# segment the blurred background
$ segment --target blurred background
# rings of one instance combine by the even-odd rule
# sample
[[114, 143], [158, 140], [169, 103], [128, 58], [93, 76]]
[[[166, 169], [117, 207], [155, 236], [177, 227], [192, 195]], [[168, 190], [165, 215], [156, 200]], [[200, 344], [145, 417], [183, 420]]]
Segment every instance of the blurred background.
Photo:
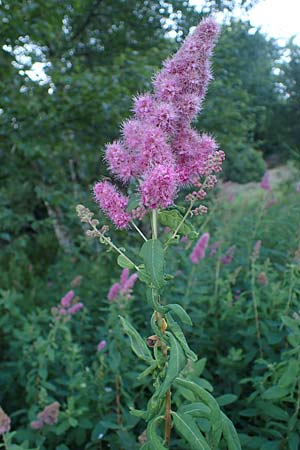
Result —
[[[242, 183], [260, 180], [266, 169], [291, 161], [299, 164], [300, 112], [300, 50], [293, 38], [277, 41], [256, 27], [259, 21], [270, 32], [288, 35], [294, 28], [277, 28], [271, 1], [260, 11], [265, 1], [169, 1], [100, 0], [90, 1], [21, 0], [17, 1], [1, 1], [1, 87], [0, 122], [1, 144], [1, 209], [0, 234], [2, 271], [0, 278], [2, 288], [23, 288], [29, 282], [28, 267], [37, 275], [44, 277], [49, 267], [59, 259], [60, 252], [75, 253], [81, 232], [74, 210], [76, 204], [91, 201], [90, 189], [93, 182], [106, 174], [102, 159], [104, 144], [118, 137], [120, 124], [131, 112], [132, 98], [135, 93], [151, 89], [151, 77], [168, 55], [177, 49], [182, 40], [203, 15], [212, 14], [225, 23], [214, 57], [214, 81], [210, 87], [203, 112], [195, 125], [201, 130], [213, 133], [226, 154], [223, 176], [225, 180]], [[289, 11], [291, 20], [298, 16], [289, 3], [280, 7]], [[246, 20], [252, 15], [256, 26]]]
[[[270, 337], [265, 341], [275, 360], [279, 361], [279, 342], [284, 342], [282, 328], [278, 340], [272, 338], [270, 305], [293, 304], [299, 297], [299, 280], [295, 267], [299, 265], [300, 177], [300, 44], [295, 20], [300, 14], [298, 1], [254, 0], [168, 0], [0, 0], [1, 45], [0, 102], [0, 352], [2, 362], [0, 400], [17, 425], [24, 428], [18, 442], [34, 442], [33, 433], [24, 430], [37, 411], [37, 405], [56, 400], [68, 405], [65, 424], [50, 439], [47, 449], [82, 449], [83, 443], [90, 442], [86, 448], [121, 448], [113, 426], [114, 417], [104, 425], [98, 423], [97, 407], [105, 414], [111, 414], [104, 408], [115, 401], [108, 390], [102, 407], [95, 406], [94, 391], [76, 398], [78, 386], [88, 382], [85, 368], [93, 365], [98, 341], [109, 335], [107, 292], [120, 275], [114, 256], [96, 242], [87, 239], [75, 212], [76, 204], [84, 204], [100, 215], [91, 195], [92, 183], [108, 174], [103, 161], [104, 144], [118, 138], [120, 123], [131, 114], [133, 95], [151, 89], [151, 78], [166, 57], [177, 50], [184, 38], [203, 17], [213, 14], [224, 27], [213, 58], [214, 76], [203, 109], [194, 126], [215, 136], [226, 156], [219, 190], [207, 201], [212, 215], [198, 221], [199, 230], [211, 232], [212, 241], [222, 241], [219, 256], [230, 256], [233, 266], [223, 265], [210, 258], [206, 271], [201, 270], [190, 280], [188, 264], [180, 257], [173, 268], [183, 274], [172, 294], [180, 299], [189, 285], [190, 299], [185, 302], [197, 324], [207, 321], [207, 327], [197, 329], [191, 337], [193, 347], [208, 357], [207, 376], [220, 394], [250, 395], [251, 389], [246, 381], [240, 386], [238, 380], [252, 371], [249, 366], [257, 355], [253, 317], [242, 310], [233, 319], [214, 309], [205, 314], [199, 312], [199, 294], [204, 302], [213, 293], [219, 302], [251, 297], [253, 277], [250, 261], [253, 245], [261, 239], [263, 259], [258, 272], [267, 276], [259, 287], [270, 302], [265, 314], [266, 324]], [[49, 311], [73, 286], [86, 307], [73, 332], [74, 344], [67, 340], [63, 352], [73, 356], [64, 381], [60, 377], [63, 354], [51, 372], [43, 359], [35, 360], [32, 355], [44, 355], [49, 346]], [[126, 398], [137, 375], [133, 372], [124, 383], [124, 421], [128, 430], [138, 426], [127, 414]], [[110, 373], [104, 361], [100, 361], [92, 381], [98, 380], [102, 387], [109, 386]], [[250, 329], [244, 348], [239, 335], [228, 336], [233, 323], [240, 324], [244, 320], [243, 331]], [[135, 322], [144, 328], [147, 306], [131, 306]], [[134, 249], [133, 231], [116, 233], [112, 228], [111, 235]], [[289, 447], [263, 446], [271, 438], [267, 431], [262, 441], [253, 446], [244, 439], [244, 448], [273, 449]], [[245, 435], [249, 430], [237, 412], [246, 407], [240, 405], [231, 414]], [[136, 448], [132, 435], [124, 433], [122, 447], [131, 450]], [[82, 435], [76, 435], [71, 418], [80, 420]], [[253, 422], [250, 434], [261, 434], [262, 418], [260, 424]], [[259, 186], [266, 171], [271, 185], [270, 189]], [[96, 437], [107, 432], [107, 443], [101, 447]], [[213, 319], [218, 314], [223, 317], [218, 330]], [[67, 387], [71, 379], [75, 379], [71, 398]], [[280, 303], [272, 304], [278, 292], [282, 292]], [[186, 261], [192, 247], [188, 247], [182, 251]], [[142, 299], [142, 288], [137, 286], [137, 298]], [[253, 415], [265, 414], [256, 408]]]

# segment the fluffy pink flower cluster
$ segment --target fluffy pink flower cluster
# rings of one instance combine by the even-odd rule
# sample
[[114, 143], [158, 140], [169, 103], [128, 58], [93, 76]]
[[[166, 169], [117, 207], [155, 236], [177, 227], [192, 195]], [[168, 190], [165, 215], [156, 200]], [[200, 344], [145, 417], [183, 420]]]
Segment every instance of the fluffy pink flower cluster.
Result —
[[[140, 208], [152, 209], [165, 208], [172, 204], [180, 188], [197, 182], [201, 176], [206, 176], [219, 171], [225, 154], [217, 149], [217, 144], [211, 136], [198, 134], [191, 126], [191, 122], [200, 110], [211, 76], [210, 57], [220, 29], [214, 20], [205, 19], [198, 26], [192, 35], [187, 38], [177, 53], [170, 59], [165, 62], [163, 68], [155, 77], [153, 94], [147, 93], [136, 97], [134, 103], [134, 117], [123, 123], [121, 140], [107, 145], [105, 158], [111, 172], [124, 183], [137, 179], [141, 198]], [[94, 187], [95, 199], [101, 208], [110, 218], [118, 228], [126, 228], [132, 218], [126, 210], [128, 201], [109, 181], [99, 181]]]
[[204, 233], [199, 239], [196, 244], [190, 256], [190, 259], [193, 264], [197, 264], [201, 261], [200, 260], [204, 259], [207, 246], [208, 246], [209, 238], [210, 237], [209, 233]]
[[122, 296], [128, 299], [132, 298], [131, 297], [132, 290], [136, 281], [138, 277], [137, 273], [132, 274], [129, 278], [129, 270], [130, 269], [126, 268], [122, 271], [120, 278], [120, 282], [118, 283], [114, 283], [111, 287], [108, 294], [108, 300], [111, 301], [115, 300], [120, 296]]
[[9, 416], [5, 413], [3, 409], [0, 406], [0, 435], [10, 431], [11, 420]]
[[69, 290], [65, 295], [60, 301], [58, 307], [52, 308], [52, 312], [55, 317], [58, 318], [62, 316], [74, 315], [84, 307], [84, 304], [80, 302], [73, 301], [75, 296], [75, 294], [73, 290]]
[[31, 428], [37, 430], [43, 428], [43, 426], [47, 424], [50, 425], [54, 425], [57, 421], [59, 412], [59, 408], [60, 406], [58, 402], [53, 402], [53, 403], [45, 407], [43, 411], [38, 414], [38, 420], [31, 422]]

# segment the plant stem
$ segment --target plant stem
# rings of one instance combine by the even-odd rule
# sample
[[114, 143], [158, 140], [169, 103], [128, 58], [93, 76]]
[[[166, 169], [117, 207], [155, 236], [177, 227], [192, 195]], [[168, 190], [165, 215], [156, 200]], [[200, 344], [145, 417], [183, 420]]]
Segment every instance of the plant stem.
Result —
[[263, 354], [261, 342], [261, 337], [259, 320], [258, 309], [256, 294], [255, 283], [255, 263], [252, 259], [251, 270], [251, 278], [252, 294], [253, 304], [255, 319], [256, 329], [257, 341], [258, 341], [260, 357], [263, 358]]
[[138, 266], [129, 258], [112, 242], [110, 238], [108, 238], [102, 233], [90, 222], [89, 222], [92, 227], [97, 234], [103, 239], [106, 244], [110, 246], [118, 253], [126, 259], [130, 264], [134, 266], [137, 271], [139, 271], [140, 270]]
[[116, 408], [117, 418], [117, 422], [121, 427], [123, 424], [121, 412], [120, 403], [120, 376], [118, 375], [117, 374], [115, 378], [116, 396]]
[[132, 219], [131, 223], [136, 230], [145, 241], [147, 241], [147, 239], [143, 233], [140, 229], [134, 222]]
[[152, 239], [156, 240], [158, 238], [157, 223], [157, 211], [155, 208], [152, 212]]
[[186, 291], [184, 297], [184, 299], [187, 299], [190, 293], [192, 287], [194, 283], [194, 278], [196, 269], [196, 265], [194, 263], [193, 266], [189, 276]]
[[178, 225], [171, 237], [168, 239], [165, 245], [166, 247], [170, 241], [175, 238], [178, 232], [188, 216], [191, 211], [193, 206], [195, 202], [196, 201], [191, 201], [190, 205], [186, 212], [181, 221]]
[[166, 394], [166, 399], [165, 418], [165, 442], [168, 449], [170, 445], [171, 427], [171, 390], [169, 389]]

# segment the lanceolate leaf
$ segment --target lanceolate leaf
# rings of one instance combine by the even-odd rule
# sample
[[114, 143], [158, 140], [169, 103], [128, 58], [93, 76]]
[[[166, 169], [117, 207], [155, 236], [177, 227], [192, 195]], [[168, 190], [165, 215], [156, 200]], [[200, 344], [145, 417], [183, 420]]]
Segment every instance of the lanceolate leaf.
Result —
[[127, 320], [120, 316], [121, 323], [125, 333], [129, 336], [131, 344], [131, 347], [133, 351], [139, 358], [152, 365], [155, 362], [152, 356], [151, 352], [147, 346], [145, 341], [144, 340], [137, 331]]
[[131, 269], [135, 267], [133, 263], [128, 260], [127, 258], [122, 255], [119, 255], [117, 259], [117, 261], [118, 265], [122, 268], [127, 268]]
[[168, 448], [163, 445], [161, 437], [158, 435], [157, 431], [157, 427], [158, 423], [164, 419], [163, 415], [158, 417], [150, 421], [147, 428], [147, 441], [149, 444], [149, 448], [152, 450], [168, 450], [166, 449]]
[[167, 306], [168, 310], [171, 310], [178, 318], [181, 322], [186, 324], [192, 326], [192, 321], [190, 317], [186, 311], [178, 304], [168, 304]]
[[224, 437], [227, 443], [228, 449], [229, 450], [241, 450], [241, 447], [239, 439], [236, 431], [233, 424], [229, 418], [223, 413], [221, 413], [222, 421], [222, 428]]
[[183, 415], [172, 411], [172, 415], [174, 423], [176, 430], [189, 444], [191, 450], [211, 450], [203, 435], [202, 434], [193, 418], [189, 414]]
[[221, 437], [222, 431], [222, 425], [221, 412], [218, 404], [212, 395], [204, 389], [195, 383], [191, 381], [185, 380], [181, 378], [177, 378], [176, 383], [190, 390], [201, 400], [209, 407], [211, 411], [210, 420], [212, 428], [212, 436], [215, 443], [217, 445]]
[[172, 333], [168, 333], [170, 340], [170, 352], [167, 369], [165, 378], [161, 386], [159, 393], [160, 396], [164, 395], [170, 387], [172, 383], [179, 374], [186, 364], [186, 357], [181, 345]]
[[141, 250], [141, 255], [144, 261], [145, 269], [149, 275], [151, 279], [152, 284], [159, 290], [164, 284], [164, 252], [163, 247], [160, 241], [156, 239], [151, 239], [144, 243]]
[[192, 359], [190, 360], [195, 361], [197, 360], [197, 356], [189, 347], [181, 328], [176, 321], [175, 321], [170, 313], [167, 313], [166, 316], [168, 327], [172, 332], [180, 343], [185, 354], [187, 358]]
[[203, 403], [199, 402], [194, 402], [187, 405], [180, 407], [180, 411], [179, 412], [184, 415], [185, 414], [189, 414], [196, 417], [200, 417], [209, 418], [210, 414], [210, 408]]

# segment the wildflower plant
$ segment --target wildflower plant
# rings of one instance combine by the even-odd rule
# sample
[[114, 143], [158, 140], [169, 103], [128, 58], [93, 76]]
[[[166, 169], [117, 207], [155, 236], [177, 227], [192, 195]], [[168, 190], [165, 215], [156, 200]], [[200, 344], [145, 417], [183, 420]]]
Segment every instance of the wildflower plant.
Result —
[[[219, 28], [215, 21], [206, 18], [200, 23], [175, 55], [164, 63], [162, 70], [154, 77], [153, 92], [140, 95], [134, 99], [134, 116], [122, 125], [121, 139], [106, 146], [105, 159], [113, 176], [124, 185], [122, 192], [116, 186], [106, 179], [97, 182], [93, 189], [95, 201], [118, 229], [134, 228], [144, 242], [137, 257], [133, 258], [110, 239], [108, 226], [99, 227], [99, 222], [87, 208], [78, 204], [77, 211], [82, 222], [90, 223], [91, 229], [86, 233], [92, 237], [99, 237], [101, 242], [118, 253], [118, 264], [125, 270], [134, 269], [139, 280], [146, 284], [146, 300], [153, 310], [151, 321], [153, 335], [145, 340], [127, 319], [120, 317], [124, 332], [129, 336], [133, 352], [148, 366], [140, 375], [141, 379], [151, 375], [153, 380], [153, 393], [144, 411], [131, 408], [131, 413], [147, 421], [146, 442], [140, 447], [144, 450], [157, 450], [171, 448], [171, 427], [193, 449], [206, 450], [218, 448], [222, 439], [226, 440], [228, 449], [237, 450], [241, 447], [236, 432], [231, 422], [221, 411], [215, 399], [197, 380], [184, 377], [186, 366], [196, 367], [197, 355], [190, 349], [181, 326], [191, 326], [192, 322], [187, 312], [178, 304], [165, 304], [164, 295], [173, 276], [166, 272], [166, 255], [185, 235], [190, 239], [197, 239], [198, 235], [189, 220], [192, 216], [207, 213], [207, 207], [202, 203], [208, 192], [217, 182], [216, 173], [220, 172], [224, 154], [210, 135], [198, 133], [190, 124], [201, 109], [209, 82], [212, 78], [210, 60], [213, 48], [219, 33]], [[124, 283], [129, 282], [127, 271], [124, 280], [112, 287], [111, 300], [124, 290]], [[174, 205], [181, 189], [185, 191], [186, 207]], [[209, 236], [205, 235], [197, 254], [197, 260], [203, 257]], [[141, 226], [148, 218], [151, 223], [151, 236]], [[206, 419], [209, 425], [203, 428], [198, 417]], [[169, 233], [160, 233], [160, 225], [169, 229]], [[172, 401], [173, 392], [180, 401]]]

